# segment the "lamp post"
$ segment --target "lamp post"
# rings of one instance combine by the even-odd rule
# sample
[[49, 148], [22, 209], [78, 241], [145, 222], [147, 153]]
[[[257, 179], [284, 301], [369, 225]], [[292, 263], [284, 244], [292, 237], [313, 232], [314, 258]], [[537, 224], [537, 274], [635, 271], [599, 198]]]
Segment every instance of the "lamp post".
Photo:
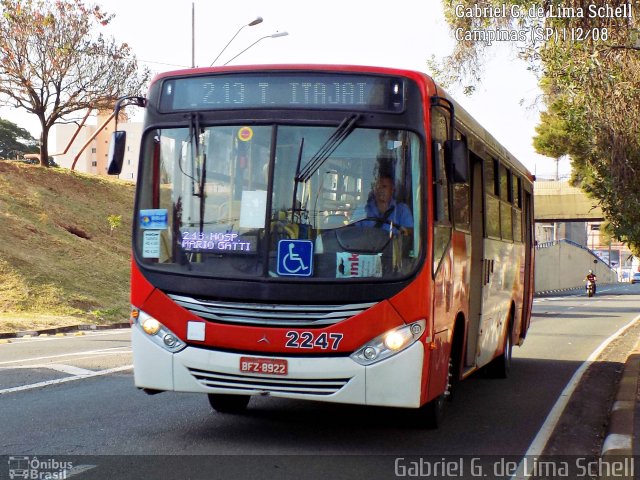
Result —
[[246, 48], [237, 54], [225, 63], [224, 65], [228, 64], [242, 54], [261, 41], [268, 38], [276, 38], [283, 37], [288, 35], [288, 32], [277, 32], [270, 35], [265, 36], [260, 38], [254, 42]]
[[192, 2], [192, 22], [191, 26], [192, 38], [191, 37], [192, 43], [191, 47], [192, 51], [192, 57], [191, 68], [195, 68], [195, 3]]
[[263, 18], [262, 17], [258, 17], [249, 23], [241, 26], [229, 41], [219, 53], [213, 61], [210, 66], [213, 66], [215, 63], [226, 49], [236, 37], [240, 32], [242, 29], [248, 26], [254, 26], [263, 22]]

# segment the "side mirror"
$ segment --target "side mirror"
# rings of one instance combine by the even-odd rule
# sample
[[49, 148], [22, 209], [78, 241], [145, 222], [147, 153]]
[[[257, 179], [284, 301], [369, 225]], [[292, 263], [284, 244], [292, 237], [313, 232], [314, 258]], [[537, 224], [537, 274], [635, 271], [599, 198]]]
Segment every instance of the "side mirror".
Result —
[[469, 156], [466, 144], [463, 140], [449, 140], [445, 142], [445, 160], [449, 170], [449, 177], [452, 183], [469, 183]]
[[109, 160], [108, 175], [119, 175], [121, 172], [124, 159], [124, 155], [126, 142], [126, 131], [114, 131], [111, 137], [109, 155]]

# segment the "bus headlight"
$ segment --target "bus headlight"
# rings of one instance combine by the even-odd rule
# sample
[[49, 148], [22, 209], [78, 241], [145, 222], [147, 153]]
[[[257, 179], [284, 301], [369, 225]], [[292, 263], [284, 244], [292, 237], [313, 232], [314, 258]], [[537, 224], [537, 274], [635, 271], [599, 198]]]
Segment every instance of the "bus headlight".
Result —
[[185, 348], [186, 344], [182, 341], [170, 330], [156, 319], [143, 311], [138, 309], [133, 309], [131, 317], [134, 325], [141, 329], [148, 337], [151, 340], [159, 346], [170, 352], [175, 353]]
[[143, 323], [141, 325], [143, 330], [149, 335], [155, 335], [161, 328], [161, 324], [154, 318], [150, 317], [146, 319], [145, 319]]
[[426, 320], [421, 320], [416, 322], [393, 329], [373, 339], [354, 352], [350, 357], [358, 363], [366, 366], [378, 362], [396, 354], [401, 351], [407, 348], [418, 340], [425, 330], [426, 324]]

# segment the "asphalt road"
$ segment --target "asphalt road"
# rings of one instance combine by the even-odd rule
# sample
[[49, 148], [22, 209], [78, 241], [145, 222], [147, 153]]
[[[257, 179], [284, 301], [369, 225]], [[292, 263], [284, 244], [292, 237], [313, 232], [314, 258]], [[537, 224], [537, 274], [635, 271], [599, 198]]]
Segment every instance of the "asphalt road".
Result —
[[[88, 333], [82, 336], [21, 339], [0, 346], [0, 479], [37, 457], [32, 465], [49, 474], [67, 460], [66, 478], [395, 478], [413, 473], [429, 478], [509, 478], [525, 453], [537, 453], [532, 445], [544, 446], [556, 423], [549, 424], [548, 417], [575, 373], [601, 344], [640, 315], [640, 285], [602, 286], [595, 298], [576, 296], [536, 298], [532, 325], [523, 348], [515, 348], [511, 377], [508, 380], [489, 379], [478, 373], [460, 384], [455, 401], [449, 405], [445, 426], [436, 432], [413, 426], [413, 411], [305, 402], [256, 396], [243, 416], [213, 413], [204, 395], [168, 393], [148, 396], [133, 387], [129, 330]], [[608, 412], [607, 396], [583, 402], [602, 402], [596, 408]], [[422, 460], [422, 475], [410, 468]], [[487, 465], [474, 465], [476, 457]]]

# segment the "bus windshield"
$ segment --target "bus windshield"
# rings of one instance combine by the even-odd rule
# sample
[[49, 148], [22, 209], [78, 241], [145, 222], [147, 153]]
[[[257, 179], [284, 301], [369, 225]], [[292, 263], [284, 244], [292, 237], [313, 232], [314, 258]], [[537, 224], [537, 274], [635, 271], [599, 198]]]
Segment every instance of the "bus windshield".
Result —
[[420, 258], [423, 203], [421, 190], [423, 145], [418, 135], [407, 130], [360, 128], [352, 121], [349, 129], [323, 126], [275, 125], [243, 125], [201, 126], [194, 115], [188, 127], [147, 130], [143, 142], [142, 165], [135, 223], [134, 244], [138, 260], [148, 268], [219, 278], [241, 278], [272, 277], [348, 281], [397, 279], [414, 273]]

